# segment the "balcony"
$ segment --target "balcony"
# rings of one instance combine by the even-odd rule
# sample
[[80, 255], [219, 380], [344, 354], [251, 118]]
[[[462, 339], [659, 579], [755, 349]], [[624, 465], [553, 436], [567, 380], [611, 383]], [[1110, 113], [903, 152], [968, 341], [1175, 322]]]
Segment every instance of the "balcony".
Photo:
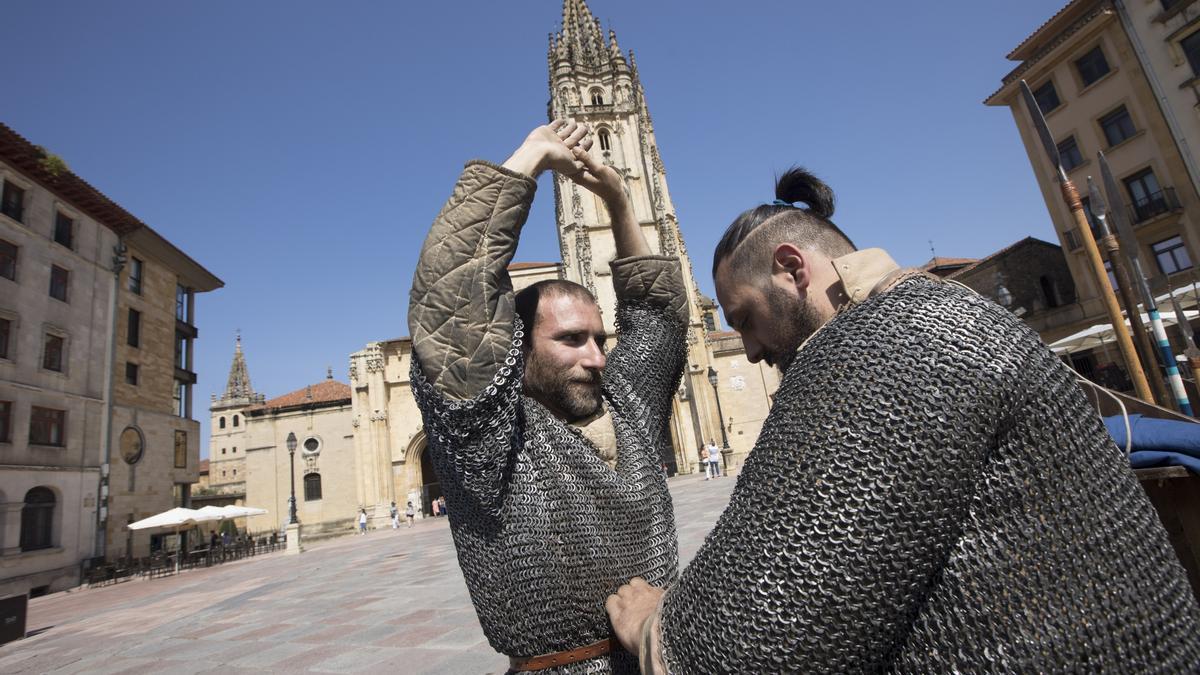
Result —
[[1130, 218], [1133, 223], [1142, 223], [1163, 214], [1181, 211], [1182, 207], [1175, 192], [1174, 188], [1167, 187], [1133, 203], [1128, 207]]

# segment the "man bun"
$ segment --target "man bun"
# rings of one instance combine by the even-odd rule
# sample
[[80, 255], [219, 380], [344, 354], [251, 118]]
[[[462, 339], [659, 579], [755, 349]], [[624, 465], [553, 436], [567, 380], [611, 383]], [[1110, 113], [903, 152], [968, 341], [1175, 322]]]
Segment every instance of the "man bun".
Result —
[[803, 203], [809, 212], [825, 220], [829, 220], [835, 211], [835, 198], [832, 189], [813, 174], [802, 167], [794, 166], [776, 180], [775, 194], [778, 200], [795, 204]]

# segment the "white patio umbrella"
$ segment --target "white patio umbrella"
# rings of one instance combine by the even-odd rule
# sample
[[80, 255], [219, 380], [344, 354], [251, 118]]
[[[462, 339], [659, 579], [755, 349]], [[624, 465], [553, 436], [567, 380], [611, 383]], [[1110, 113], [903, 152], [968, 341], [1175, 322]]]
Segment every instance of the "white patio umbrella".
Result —
[[[176, 536], [185, 528], [199, 523], [220, 520], [221, 516], [202, 510], [197, 510], [181, 507], [177, 507], [127, 525], [129, 529], [135, 530], [154, 529], [174, 529]], [[180, 563], [180, 551], [176, 551], [175, 562], [176, 572], [178, 572]]]
[[1183, 308], [1194, 306], [1197, 302], [1197, 286], [1189, 283], [1180, 286], [1169, 292], [1156, 297], [1155, 302], [1161, 307], [1170, 307], [1172, 294]]
[[[1080, 352], [1105, 346], [1115, 341], [1115, 336], [1111, 324], [1103, 323], [1090, 326], [1076, 333], [1063, 338], [1049, 345], [1050, 349], [1058, 355]], [[1174, 312], [1160, 312], [1164, 325], [1173, 325], [1178, 322]], [[1185, 318], [1190, 321], [1200, 316], [1200, 312], [1193, 310], [1184, 310]], [[1149, 324], [1149, 316], [1142, 314], [1144, 324]], [[1129, 324], [1127, 319], [1125, 325], [1128, 330]]]

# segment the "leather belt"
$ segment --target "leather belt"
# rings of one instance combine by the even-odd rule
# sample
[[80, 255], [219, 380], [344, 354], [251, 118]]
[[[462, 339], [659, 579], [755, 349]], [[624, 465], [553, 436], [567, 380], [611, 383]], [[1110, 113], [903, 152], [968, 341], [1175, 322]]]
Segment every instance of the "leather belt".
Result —
[[609, 653], [614, 650], [615, 644], [614, 639], [610, 638], [581, 647], [569, 650], [548, 654], [530, 657], [510, 657], [510, 669], [514, 671], [537, 671], [565, 665], [586, 660]]

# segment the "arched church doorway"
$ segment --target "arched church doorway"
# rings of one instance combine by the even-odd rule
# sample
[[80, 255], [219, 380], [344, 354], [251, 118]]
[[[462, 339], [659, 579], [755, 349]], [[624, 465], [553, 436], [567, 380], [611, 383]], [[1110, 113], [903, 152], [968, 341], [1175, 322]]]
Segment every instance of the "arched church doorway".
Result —
[[425, 516], [433, 516], [432, 503], [443, 495], [437, 476], [429, 456], [428, 444], [424, 442], [420, 454], [420, 464], [422, 507]]

